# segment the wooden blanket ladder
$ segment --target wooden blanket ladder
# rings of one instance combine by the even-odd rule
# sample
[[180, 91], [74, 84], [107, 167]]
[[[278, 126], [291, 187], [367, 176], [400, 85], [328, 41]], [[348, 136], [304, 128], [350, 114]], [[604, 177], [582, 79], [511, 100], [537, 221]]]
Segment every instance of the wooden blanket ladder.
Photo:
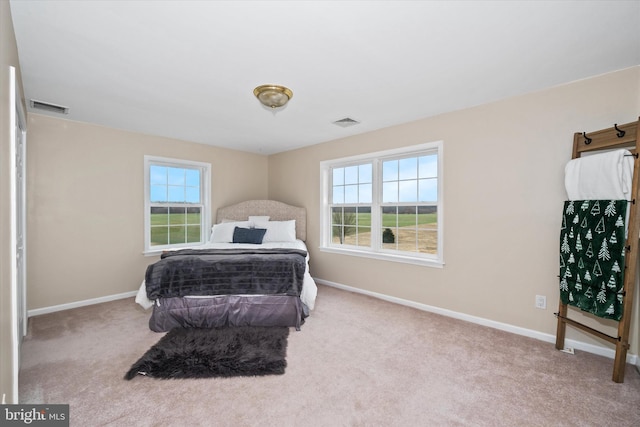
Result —
[[638, 251], [640, 231], [640, 199], [639, 195], [640, 163], [638, 156], [640, 152], [639, 127], [640, 120], [634, 122], [597, 131], [587, 134], [583, 132], [574, 134], [572, 159], [578, 158], [584, 153], [591, 153], [600, 150], [608, 150], [624, 148], [632, 152], [635, 157], [632, 184], [632, 192], [629, 209], [628, 231], [626, 245], [627, 250], [625, 263], [623, 311], [622, 316], [618, 324], [618, 332], [616, 337], [608, 335], [600, 331], [571, 319], [567, 317], [569, 307], [560, 300], [559, 310], [556, 314], [558, 321], [557, 326], [556, 349], [563, 351], [567, 324], [605, 340], [615, 345], [615, 355], [612, 381], [619, 383], [624, 382], [625, 369], [627, 352], [629, 348], [629, 336], [632, 314], [632, 306], [637, 275]]

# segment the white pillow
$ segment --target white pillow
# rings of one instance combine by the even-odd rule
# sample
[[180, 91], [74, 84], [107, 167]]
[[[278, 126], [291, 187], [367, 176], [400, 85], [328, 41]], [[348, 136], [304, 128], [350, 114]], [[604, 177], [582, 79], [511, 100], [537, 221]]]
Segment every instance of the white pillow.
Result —
[[263, 238], [263, 243], [268, 242], [291, 242], [296, 241], [296, 233], [295, 220], [290, 220], [288, 221], [271, 221], [257, 225], [260, 228], [266, 228], [267, 230]]
[[265, 223], [269, 221], [270, 217], [271, 216], [250, 216], [249, 215], [248, 220], [255, 223], [256, 224], [261, 223]]
[[244, 228], [253, 228], [253, 223], [249, 221], [242, 221], [240, 222], [227, 222], [216, 224], [212, 227], [211, 242], [218, 243], [233, 243], [233, 234], [236, 226]]

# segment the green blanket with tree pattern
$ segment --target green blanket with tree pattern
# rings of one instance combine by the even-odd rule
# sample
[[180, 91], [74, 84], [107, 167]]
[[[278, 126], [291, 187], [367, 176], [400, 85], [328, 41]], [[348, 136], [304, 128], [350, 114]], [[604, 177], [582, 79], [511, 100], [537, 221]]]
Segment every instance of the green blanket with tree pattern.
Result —
[[626, 226], [625, 221], [627, 205], [627, 200], [586, 200], [582, 201], [565, 201], [560, 239], [560, 296], [563, 303], [575, 306], [600, 317], [618, 320], [622, 317], [623, 285], [625, 263], [625, 246]]

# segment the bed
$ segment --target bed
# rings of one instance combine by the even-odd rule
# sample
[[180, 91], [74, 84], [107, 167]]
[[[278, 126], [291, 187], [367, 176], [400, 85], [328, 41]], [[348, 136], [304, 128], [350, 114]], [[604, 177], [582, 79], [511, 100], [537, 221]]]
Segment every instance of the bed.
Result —
[[285, 326], [299, 328], [314, 307], [317, 288], [309, 272], [309, 257], [306, 245], [306, 209], [272, 200], [251, 200], [218, 209], [209, 242], [196, 248], [163, 252], [160, 260], [150, 265], [136, 297], [136, 302], [146, 309], [153, 308], [148, 327], [153, 331], [164, 332], [174, 328], [209, 328], [225, 326]]

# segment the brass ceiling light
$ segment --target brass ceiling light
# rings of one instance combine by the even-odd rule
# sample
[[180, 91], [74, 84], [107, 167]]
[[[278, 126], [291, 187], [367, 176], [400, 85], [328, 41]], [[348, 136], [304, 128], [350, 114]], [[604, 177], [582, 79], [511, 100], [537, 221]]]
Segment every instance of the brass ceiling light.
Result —
[[260, 102], [265, 106], [272, 109], [283, 107], [293, 96], [293, 92], [289, 89], [280, 85], [262, 85], [255, 88], [253, 92]]

